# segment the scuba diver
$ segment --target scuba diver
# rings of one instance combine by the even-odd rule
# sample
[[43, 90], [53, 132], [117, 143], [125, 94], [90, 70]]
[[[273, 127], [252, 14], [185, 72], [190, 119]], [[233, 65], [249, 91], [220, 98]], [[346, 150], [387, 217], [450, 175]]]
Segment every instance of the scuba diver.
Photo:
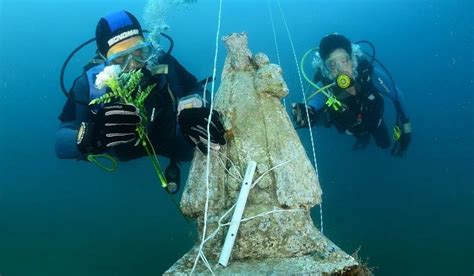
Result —
[[[140, 87], [155, 86], [145, 101], [147, 120], [147, 133], [157, 154], [170, 158], [170, 163], [165, 172], [165, 176], [168, 182], [168, 192], [175, 193], [179, 190], [180, 173], [179, 162], [191, 160], [195, 145], [205, 154], [207, 147], [207, 122], [210, 111], [199, 96], [191, 94], [203, 91], [202, 84], [190, 73], [170, 54], [174, 43], [169, 36], [161, 34], [170, 40], [171, 47], [166, 53], [156, 42], [147, 40], [137, 18], [127, 11], [117, 11], [109, 14], [101, 18], [96, 27], [96, 36], [73, 51], [64, 64], [61, 74], [61, 87], [68, 98], [59, 117], [61, 124], [56, 134], [55, 151], [59, 159], [88, 159], [88, 156], [105, 153], [111, 154], [121, 161], [126, 161], [147, 155], [143, 146], [137, 146], [138, 140], [137, 127], [141, 120], [138, 109], [134, 105], [114, 102], [106, 104], [89, 105], [90, 101], [104, 95], [109, 88], [101, 88], [95, 85], [98, 74], [110, 65], [118, 65], [122, 73], [140, 69], [143, 75], [140, 81]], [[97, 47], [97, 56], [84, 68], [84, 72], [76, 78], [69, 92], [65, 89], [63, 78], [65, 67], [73, 55], [81, 48], [95, 40]], [[210, 128], [211, 148], [216, 149], [225, 144], [224, 131], [217, 111], [213, 110]], [[187, 101], [187, 106], [184, 110], [179, 103], [183, 100]]]
[[[366, 148], [372, 135], [377, 146], [384, 149], [389, 148], [391, 143], [388, 129], [384, 121], [384, 101], [382, 94], [393, 101], [396, 113], [396, 122], [393, 135], [395, 143], [390, 152], [395, 156], [401, 156], [406, 152], [411, 140], [411, 125], [403, 101], [403, 97], [390, 75], [383, 65], [375, 59], [375, 50], [370, 42], [362, 41], [357, 43], [368, 43], [373, 49], [373, 55], [362, 52], [359, 45], [351, 43], [349, 39], [339, 34], [331, 34], [322, 38], [313, 64], [316, 68], [316, 72], [312, 81], [307, 79], [318, 90], [307, 98], [307, 106], [303, 103], [292, 103], [292, 112], [297, 128], [308, 126], [308, 116], [312, 126], [317, 124], [329, 127], [333, 125], [341, 132], [353, 136], [356, 140], [352, 149]], [[374, 61], [377, 61], [381, 68], [374, 66]], [[306, 56], [310, 52], [309, 50], [303, 59], [302, 65]], [[324, 87], [321, 88], [317, 85], [318, 83]]]

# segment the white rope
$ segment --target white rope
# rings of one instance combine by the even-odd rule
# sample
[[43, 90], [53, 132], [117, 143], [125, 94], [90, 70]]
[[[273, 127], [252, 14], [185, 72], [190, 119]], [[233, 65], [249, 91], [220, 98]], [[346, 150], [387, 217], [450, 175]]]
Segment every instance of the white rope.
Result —
[[[203, 238], [198, 254], [191, 272], [191, 274], [193, 273], [197, 264], [197, 261], [200, 257], [202, 259], [205, 265], [210, 271], [214, 275], [215, 275], [202, 249], [205, 243], [206, 243], [210, 240], [215, 237], [221, 228], [225, 226], [229, 226], [231, 222], [222, 223], [223, 221], [231, 212], [235, 208], [236, 204], [235, 202], [218, 220], [218, 227], [205, 239], [203, 233]], [[284, 212], [300, 212], [305, 211], [299, 208], [293, 209], [277, 209], [276, 210], [274, 206], [273, 210], [263, 212], [253, 216], [241, 219], [241, 222], [245, 222], [254, 219], [258, 217], [262, 217], [273, 213]], [[273, 167], [264, 172], [263, 174], [252, 183], [251, 188], [253, 188], [265, 175], [281, 166], [286, 164], [293, 160], [288, 160]], [[222, 162], [221, 165], [226, 166]]]
[[277, 168], [288, 163], [293, 160], [290, 160], [286, 161], [275, 166], [265, 172], [259, 177], [256, 180], [251, 187], [252, 188], [267, 174]]
[[[222, 215], [218, 221], [218, 226], [216, 230], [207, 237], [204, 241], [205, 244], [207, 242], [216, 236], [219, 232], [221, 228], [225, 226], [230, 226], [231, 222], [222, 223], [223, 219], [229, 215], [231, 211], [235, 208], [236, 204], [235, 204], [230, 208]], [[263, 212], [253, 216], [247, 218], [243, 218], [240, 222], [245, 222], [256, 218], [261, 217], [272, 214], [272, 213], [287, 212], [303, 212], [304, 210], [298, 208], [294, 209], [275, 209], [275, 208], [272, 210]], [[205, 258], [203, 252], [200, 252], [201, 256]]]
[[[281, 7], [280, 0], [277, 0], [279, 8], [288, 36], [292, 50], [296, 66], [300, 84], [301, 92], [302, 92], [305, 105], [309, 131], [312, 148], [312, 151], [315, 168], [316, 176], [319, 180], [319, 175], [318, 171], [317, 162], [315, 151], [315, 144], [313, 135], [311, 129], [311, 124], [307, 102], [304, 88], [298, 61], [292, 37], [286, 20], [285, 16]], [[323, 222], [322, 201], [320, 204], [321, 233], [323, 234]]]
[[239, 169], [232, 160], [225, 155], [220, 155], [220, 156], [225, 158], [228, 162], [229, 161], [232, 167], [239, 175], [240, 179], [243, 180], [243, 178], [242, 174], [241, 174]]
[[[246, 218], [242, 219], [241, 222], [245, 222], [258, 217], [262, 217], [273, 213], [284, 212], [303, 212], [304, 210], [298, 208], [296, 209], [274, 209], [269, 211], [263, 212], [253, 216]], [[230, 222], [226, 224], [225, 225], [231, 224], [230, 223]]]
[[203, 90], [203, 107], [206, 107], [206, 99], [207, 93], [206, 95], [207, 89], [207, 87], [209, 79], [207, 77], [205, 83]]
[[224, 162], [220, 156], [219, 155], [219, 160], [220, 164], [225, 168], [223, 169], [227, 172], [227, 176], [228, 175], [234, 179], [235, 181], [240, 182], [242, 181], [242, 179], [232, 174], [229, 169], [227, 169]]
[[[218, 222], [218, 226], [216, 230], [207, 237], [204, 241], [205, 244], [207, 242], [216, 236], [222, 227], [231, 225], [231, 222], [222, 223], [222, 222], [231, 212], [235, 207], [237, 205], [235, 204], [229, 208], [219, 219]], [[253, 216], [247, 218], [243, 218], [240, 222], [245, 222], [254, 219], [258, 217], [262, 217], [273, 213], [286, 212], [301, 212], [305, 211], [299, 208], [293, 209], [275, 209], [275, 208], [272, 210], [263, 212]], [[202, 256], [205, 256], [204, 255], [201, 251]]]
[[[208, 137], [207, 146], [206, 171], [206, 198], [203, 221], [203, 227], [201, 243], [199, 247], [199, 252], [195, 259], [191, 274], [195, 271], [199, 259], [202, 259], [205, 265], [212, 274], [215, 275], [203, 251], [204, 244], [216, 235], [222, 226], [230, 224], [228, 223], [222, 225], [222, 220], [226, 217], [235, 206], [235, 204], [218, 220], [218, 228], [206, 238], [209, 203], [210, 192], [209, 187], [210, 166], [211, 168], [210, 159], [211, 148], [210, 137], [210, 126], [212, 118], [212, 112], [214, 104], [215, 83], [213, 80], [211, 91], [211, 97], [210, 112], [208, 117], [207, 132]], [[219, 36], [221, 24], [222, 6], [222, 0], [220, 0], [219, 4], [218, 21], [215, 42], [215, 50], [213, 72], [213, 79], [215, 79], [217, 68], [217, 61], [219, 41]], [[280, 1], [278, 0], [279, 7], [283, 18], [290, 41], [297, 68], [299, 78], [305, 104], [307, 108], [304, 90], [295, 50], [289, 29], [280, 4]], [[261, 213], [252, 217], [243, 219], [240, 221], [245, 221], [266, 215], [276, 212], [291, 211], [302, 211], [298, 209], [282, 210], [275, 210], [274, 210]], [[314, 139], [310, 130], [311, 141], [313, 146], [313, 154], [316, 170], [316, 175], [318, 176], [317, 166], [314, 145]], [[271, 14], [272, 26], [276, 43], [276, 34], [274, 29], [273, 18]], [[252, 187], [256, 185], [263, 175], [256, 180]], [[270, 171], [288, 162], [280, 164], [269, 170]], [[280, 63], [277, 43], [276, 45], [277, 49], [278, 61]], [[309, 116], [307, 111], [308, 120], [309, 122]]]
[[[274, 23], [273, 14], [270, 3], [270, 0], [267, 0], [267, 2], [269, 10], [270, 17], [272, 28], [274, 41], [276, 50], [277, 58], [278, 65], [281, 67], [281, 61], [279, 53], [279, 49], [276, 34], [275, 27]], [[287, 107], [286, 104], [286, 98], [284, 98], [283, 101], [285, 109], [285, 111]]]
[[[214, 275], [214, 273], [207, 260], [203, 252], [203, 248], [206, 235], [207, 227], [207, 222], [209, 203], [209, 198], [210, 194], [209, 187], [210, 158], [211, 151], [210, 132], [210, 127], [214, 102], [215, 85], [215, 81], [213, 81], [211, 87], [211, 99], [210, 110], [208, 118], [207, 131], [207, 147], [206, 170], [206, 198], [203, 222], [202, 240], [199, 249], [199, 253], [195, 260], [191, 273], [192, 274], [196, 267], [199, 258], [201, 258], [211, 273]], [[215, 51], [213, 69], [213, 80], [215, 80], [217, 68], [217, 62], [219, 41], [219, 37], [221, 24], [222, 6], [222, 0], [220, 0], [219, 3], [217, 30], [215, 40]]]
[[276, 50], [278, 65], [281, 66], [281, 62], [279, 53], [279, 49], [277, 41], [276, 33], [275, 28], [274, 21], [272, 13], [273, 13], [271, 8], [270, 1], [271, 0], [267, 0], [268, 7], [269, 9], [270, 17], [272, 28], [274, 40]]

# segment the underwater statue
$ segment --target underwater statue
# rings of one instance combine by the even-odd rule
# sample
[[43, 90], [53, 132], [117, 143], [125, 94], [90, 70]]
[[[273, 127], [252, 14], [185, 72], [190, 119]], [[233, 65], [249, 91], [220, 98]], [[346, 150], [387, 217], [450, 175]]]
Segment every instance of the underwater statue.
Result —
[[[322, 193], [317, 175], [280, 100], [289, 93], [279, 65], [269, 63], [269, 58], [263, 53], [253, 55], [248, 48], [247, 34], [235, 33], [223, 38], [228, 53], [222, 74], [222, 79], [213, 107], [220, 113], [226, 132], [227, 144], [218, 151], [213, 150], [210, 154], [210, 168], [207, 167], [207, 156], [199, 151], [195, 153], [181, 201], [181, 209], [185, 215], [196, 218], [200, 237], [205, 234], [206, 243], [199, 243], [167, 271], [164, 275], [212, 274], [205, 262], [216, 275], [283, 275], [301, 273], [345, 273], [358, 267], [358, 262], [340, 249], [317, 230], [310, 216], [310, 209], [321, 202]], [[240, 192], [247, 166], [252, 161], [256, 162], [256, 168], [242, 217], [228, 263], [224, 266], [218, 264], [232, 212]], [[206, 215], [206, 233], [202, 232]]]

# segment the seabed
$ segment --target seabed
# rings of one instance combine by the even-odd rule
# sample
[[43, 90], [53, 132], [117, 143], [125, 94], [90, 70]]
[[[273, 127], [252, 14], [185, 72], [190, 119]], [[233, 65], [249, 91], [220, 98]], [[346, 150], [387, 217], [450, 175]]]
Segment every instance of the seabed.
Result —
[[[360, 264], [357, 260], [340, 249], [334, 244], [327, 239], [327, 243], [329, 246], [324, 254], [318, 253], [298, 257], [284, 258], [274, 258], [257, 260], [249, 259], [248, 260], [230, 261], [227, 268], [217, 264], [217, 260], [210, 260], [213, 265], [212, 269], [215, 275], [316, 275], [372, 275], [369, 269]], [[178, 276], [191, 274], [192, 268], [197, 255], [199, 246], [195, 246], [162, 275], [174, 275]], [[213, 275], [204, 265], [200, 259], [193, 273], [195, 275]]]

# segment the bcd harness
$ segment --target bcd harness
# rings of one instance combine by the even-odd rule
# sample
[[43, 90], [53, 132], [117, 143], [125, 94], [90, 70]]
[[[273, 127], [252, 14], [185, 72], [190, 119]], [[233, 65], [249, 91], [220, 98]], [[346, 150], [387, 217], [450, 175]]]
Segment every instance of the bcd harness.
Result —
[[[350, 94], [345, 90], [335, 87], [332, 90], [333, 95], [343, 104], [338, 110], [327, 106], [324, 110], [327, 115], [327, 126], [334, 124], [338, 130], [350, 135], [361, 136], [365, 135], [372, 130], [378, 127], [382, 121], [384, 110], [383, 99], [379, 92], [374, 87], [371, 77], [373, 67], [365, 58], [358, 61], [357, 71], [358, 75], [355, 81], [355, 87], [356, 93], [354, 96]], [[325, 85], [333, 82], [320, 74], [315, 77], [319, 77], [321, 82]]]

